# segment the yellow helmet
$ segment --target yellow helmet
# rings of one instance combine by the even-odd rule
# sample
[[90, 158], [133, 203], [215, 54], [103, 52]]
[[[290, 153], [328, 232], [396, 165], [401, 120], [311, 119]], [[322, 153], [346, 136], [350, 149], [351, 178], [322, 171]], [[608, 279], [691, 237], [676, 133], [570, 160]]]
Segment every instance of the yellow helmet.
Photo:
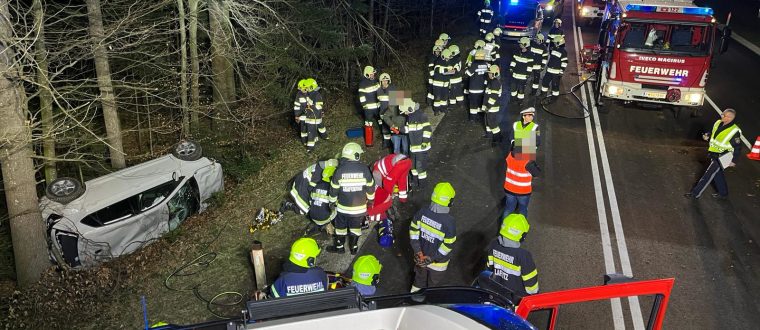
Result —
[[521, 47], [526, 48], [530, 45], [530, 39], [527, 37], [521, 37], [518, 42]]
[[526, 218], [521, 214], [516, 213], [512, 213], [507, 216], [503, 219], [501, 228], [500, 229], [500, 235], [512, 241], [519, 242], [523, 239], [525, 234], [530, 230], [530, 226]]
[[491, 65], [489, 68], [488, 72], [492, 74], [494, 74], [495, 77], [498, 77], [500, 74], [500, 69], [498, 65]]
[[306, 268], [310, 268], [316, 266], [316, 258], [320, 253], [321, 251], [318, 245], [314, 239], [304, 237], [297, 240], [292, 244], [289, 259], [294, 264]]
[[365, 66], [364, 70], [363, 71], [364, 76], [368, 78], [371, 74], [375, 74], [376, 72], [375, 68], [371, 66]]
[[365, 285], [376, 285], [379, 281], [379, 274], [382, 268], [382, 265], [377, 258], [372, 255], [365, 255], [356, 259], [356, 261], [353, 266], [352, 281]]
[[452, 45], [447, 48], [450, 50], [452, 54], [452, 56], [456, 56], [456, 55], [460, 54], [460, 50], [458, 46], [456, 45]]
[[438, 40], [442, 40], [444, 43], [450, 40], [450, 39], [449, 35], [445, 33], [441, 33], [439, 36]]
[[494, 34], [490, 32], [485, 35], [485, 40], [489, 42], [494, 40]]
[[485, 47], [485, 41], [481, 40], [477, 40], [474, 45], [475, 49], [481, 49]]
[[309, 90], [308, 82], [307, 79], [301, 79], [298, 83], [298, 89], [303, 92], [305, 92]]
[[431, 201], [442, 206], [448, 207], [450, 205], [451, 201], [456, 195], [455, 191], [453, 187], [450, 183], [446, 182], [439, 182], [434, 188], [433, 192], [431, 196]]
[[452, 53], [450, 49], [446, 48], [448, 49], [444, 49], [441, 53], [441, 57], [445, 60], [447, 60], [451, 58], [452, 57]]
[[492, 32], [494, 36], [500, 36], [502, 33], [503, 32], [501, 28], [497, 27], [492, 31], [494, 32]]
[[390, 84], [391, 80], [391, 76], [387, 73], [382, 73], [379, 78], [379, 81], [385, 81], [385, 80], [389, 81]]

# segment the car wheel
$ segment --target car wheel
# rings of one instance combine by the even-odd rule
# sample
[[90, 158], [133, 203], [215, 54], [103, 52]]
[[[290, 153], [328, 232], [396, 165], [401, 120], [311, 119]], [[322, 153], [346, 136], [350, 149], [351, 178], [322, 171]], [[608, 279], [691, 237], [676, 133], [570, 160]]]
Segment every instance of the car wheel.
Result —
[[185, 140], [175, 145], [172, 151], [172, 154], [179, 159], [187, 161], [194, 161], [200, 159], [202, 155], [202, 149], [199, 143], [189, 140]]
[[80, 197], [86, 190], [85, 186], [77, 179], [68, 177], [62, 177], [54, 180], [46, 187], [46, 197], [51, 200], [62, 204], [66, 204]]

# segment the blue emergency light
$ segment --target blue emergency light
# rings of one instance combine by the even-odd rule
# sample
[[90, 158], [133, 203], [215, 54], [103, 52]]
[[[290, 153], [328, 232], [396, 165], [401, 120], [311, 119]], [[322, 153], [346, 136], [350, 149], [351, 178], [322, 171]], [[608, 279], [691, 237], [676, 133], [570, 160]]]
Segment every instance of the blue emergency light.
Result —
[[664, 12], [677, 13], [689, 15], [704, 15], [709, 16], [713, 15], [713, 8], [703, 7], [662, 7], [670, 10], [657, 10], [661, 7], [653, 5], [649, 5], [629, 4], [626, 7], [626, 11], [653, 12]]
[[518, 4], [519, 2], [519, 0], [510, 0], [510, 4]]

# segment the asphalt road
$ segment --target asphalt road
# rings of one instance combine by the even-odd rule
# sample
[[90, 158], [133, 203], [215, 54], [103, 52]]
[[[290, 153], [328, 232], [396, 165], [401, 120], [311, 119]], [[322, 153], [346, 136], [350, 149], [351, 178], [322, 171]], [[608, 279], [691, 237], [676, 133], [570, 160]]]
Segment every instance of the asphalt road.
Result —
[[[537, 118], [543, 136], [538, 158], [543, 170], [542, 176], [534, 180], [534, 190], [529, 209], [530, 233], [524, 246], [532, 251], [538, 265], [541, 291], [546, 292], [601, 284], [604, 273], [624, 273], [638, 279], [675, 278], [676, 282], [664, 325], [670, 329], [755, 329], [760, 322], [760, 247], [760, 163], [743, 159], [727, 174], [730, 193], [728, 201], [713, 200], [708, 191], [701, 199], [694, 201], [683, 197], [705, 168], [706, 144], [699, 139], [699, 132], [719, 118], [717, 113], [707, 101], [696, 118], [683, 111], [678, 117], [668, 108], [654, 109], [608, 102], [602, 109], [591, 108], [588, 119], [565, 119], [539, 111]], [[380, 288], [386, 292], [408, 291], [411, 281], [412, 264], [407, 232], [409, 219], [417, 209], [428, 206], [433, 183], [440, 181], [450, 181], [458, 192], [451, 212], [457, 220], [458, 237], [445, 284], [468, 285], [484, 265], [485, 247], [496, 235], [503, 197], [503, 154], [482, 138], [483, 125], [467, 123], [465, 110], [459, 108], [443, 118], [433, 135], [428, 188], [413, 193], [410, 202], [399, 207], [402, 218], [396, 223], [397, 241], [393, 249], [382, 250], [372, 238], [361, 249], [360, 254], [374, 253], [384, 265]], [[756, 90], [760, 76], [760, 57], [735, 43], [729, 51], [717, 58], [710, 74], [707, 90], [711, 100], [720, 108], [732, 107], [738, 110], [737, 120], [751, 144], [760, 132], [760, 114], [757, 110], [760, 94]], [[561, 308], [559, 316], [559, 327], [571, 329], [639, 329], [648, 319], [653, 297], [640, 297], [636, 300], [594, 302]], [[564, 16], [570, 65], [562, 81], [563, 91], [578, 83], [575, 55], [576, 41], [569, 1]], [[573, 116], [581, 115], [580, 106], [569, 94], [548, 107], [552, 112]], [[584, 27], [580, 38], [588, 44], [596, 39], [596, 29]], [[508, 112], [515, 121], [519, 110], [512, 108]], [[502, 55], [510, 59], [512, 49], [505, 49]], [[582, 89], [576, 95], [588, 98]], [[454, 36], [469, 32], [451, 31]]]

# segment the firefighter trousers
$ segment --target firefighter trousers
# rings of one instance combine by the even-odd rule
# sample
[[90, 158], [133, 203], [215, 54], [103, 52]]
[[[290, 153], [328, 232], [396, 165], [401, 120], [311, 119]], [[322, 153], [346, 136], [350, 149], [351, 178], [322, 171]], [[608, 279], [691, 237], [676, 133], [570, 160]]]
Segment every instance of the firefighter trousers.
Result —
[[535, 91], [539, 90], [541, 82], [541, 78], [542, 68], [541, 66], [534, 66], [532, 72], [532, 77], [533, 75], [531, 87]]
[[301, 137], [302, 141], [309, 151], [314, 149], [319, 138], [320, 137], [324, 138], [326, 135], [326, 130], [323, 123], [315, 124], [301, 123]]
[[412, 178], [412, 182], [418, 185], [422, 182], [421, 181], [427, 178], [426, 166], [427, 162], [427, 151], [420, 152], [411, 152], [412, 168], [411, 172]]
[[510, 84], [510, 90], [511, 100], [514, 100], [515, 96], [518, 100], [523, 100], [525, 97], [525, 90], [527, 83], [527, 78], [520, 79], [516, 77], [512, 77]]
[[439, 271], [433, 270], [427, 267], [423, 267], [415, 266], [414, 268], [415, 274], [414, 278], [413, 289], [415, 288], [422, 289], [420, 288], [435, 287], [440, 286], [443, 281], [445, 277], [445, 271]]
[[476, 93], [470, 92], [468, 95], [469, 114], [471, 115], [475, 115], [479, 113], [481, 111], [481, 107], [483, 102], [483, 96], [484, 98], [483, 92]]
[[379, 109], [367, 109], [365, 108], [364, 110], [365, 126], [373, 126], [373, 123], [377, 122], [379, 119]]
[[500, 117], [499, 114], [499, 110], [486, 112], [485, 117], [485, 126], [486, 134], [490, 136], [490, 135], [495, 134], [493, 135], [500, 133], [501, 130], [499, 126]]
[[365, 217], [365, 215], [355, 215], [342, 213], [338, 212], [335, 218], [334, 223], [335, 231], [335, 235], [340, 237], [344, 237], [348, 235], [357, 237], [361, 235], [361, 227]]
[[557, 74], [546, 72], [543, 79], [541, 89], [541, 93], [547, 93], [551, 87], [551, 96], [559, 96], [559, 91], [561, 76], [561, 74]]
[[462, 82], [457, 82], [459, 83], [454, 83], [450, 84], [450, 88], [449, 103], [450, 106], [455, 106], [455, 105], [460, 103], [464, 103], [463, 84]]
[[449, 90], [448, 86], [433, 86], [433, 93], [434, 97], [433, 104], [433, 109], [434, 113], [446, 113], [448, 109], [449, 99]]

